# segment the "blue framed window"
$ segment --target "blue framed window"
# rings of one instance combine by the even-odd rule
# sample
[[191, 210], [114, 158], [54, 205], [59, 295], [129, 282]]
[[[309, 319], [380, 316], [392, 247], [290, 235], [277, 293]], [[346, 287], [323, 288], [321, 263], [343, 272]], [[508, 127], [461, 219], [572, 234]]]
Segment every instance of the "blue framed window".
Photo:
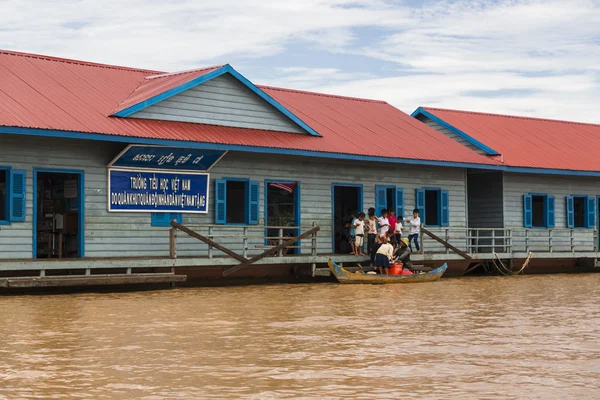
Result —
[[375, 185], [375, 196], [376, 214], [380, 215], [383, 210], [395, 209], [396, 217], [400, 218], [404, 216], [404, 190], [395, 186], [381, 185]]
[[26, 217], [26, 172], [22, 170], [14, 170], [9, 167], [0, 167], [0, 225], [7, 225], [13, 222], [24, 222]]
[[419, 215], [423, 224], [430, 227], [438, 227], [449, 226], [449, 192], [446, 190], [442, 190], [439, 188], [433, 188], [426, 187], [416, 190], [416, 206], [415, 208], [419, 210]]
[[566, 197], [566, 216], [568, 228], [586, 228], [591, 229], [595, 227], [596, 219], [596, 200], [594, 197], [585, 195], [571, 195]]
[[245, 178], [226, 178], [215, 181], [215, 223], [227, 225], [257, 225], [259, 221], [259, 210], [260, 192], [259, 183]]
[[151, 227], [167, 227], [171, 226], [171, 221], [174, 220], [181, 224], [182, 222], [182, 213], [151, 213]]
[[554, 196], [541, 193], [530, 193], [523, 196], [523, 205], [524, 227], [529, 228], [555, 228], [555, 200]]

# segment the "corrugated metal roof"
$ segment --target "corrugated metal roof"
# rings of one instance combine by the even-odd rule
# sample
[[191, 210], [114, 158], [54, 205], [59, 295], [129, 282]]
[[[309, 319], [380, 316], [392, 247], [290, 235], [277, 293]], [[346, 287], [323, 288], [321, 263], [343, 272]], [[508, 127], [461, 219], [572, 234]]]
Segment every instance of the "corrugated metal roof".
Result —
[[422, 107], [428, 112], [459, 130], [499, 152], [505, 166], [516, 167], [554, 169], [580, 171], [600, 171], [600, 158], [597, 153], [600, 148], [600, 125], [544, 119], [445, 109]]
[[291, 133], [165, 121], [110, 117], [114, 111], [148, 97], [210, 71], [205, 69], [176, 74], [169, 74], [159, 78], [148, 78], [164, 72], [110, 66], [0, 50], [0, 126], [45, 129], [145, 138], [263, 147], [381, 157], [479, 164], [497, 164], [494, 160], [477, 154], [386, 103], [381, 101], [359, 99], [269, 87], [260, 88], [322, 135], [321, 137]]

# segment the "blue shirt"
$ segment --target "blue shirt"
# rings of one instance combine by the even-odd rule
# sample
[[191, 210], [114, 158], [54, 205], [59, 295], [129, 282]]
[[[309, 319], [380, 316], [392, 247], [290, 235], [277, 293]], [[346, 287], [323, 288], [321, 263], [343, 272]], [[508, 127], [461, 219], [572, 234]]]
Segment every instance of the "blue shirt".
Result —
[[355, 236], [355, 230], [354, 226], [356, 219], [357, 218], [353, 218], [351, 224], [350, 232], [350, 236]]

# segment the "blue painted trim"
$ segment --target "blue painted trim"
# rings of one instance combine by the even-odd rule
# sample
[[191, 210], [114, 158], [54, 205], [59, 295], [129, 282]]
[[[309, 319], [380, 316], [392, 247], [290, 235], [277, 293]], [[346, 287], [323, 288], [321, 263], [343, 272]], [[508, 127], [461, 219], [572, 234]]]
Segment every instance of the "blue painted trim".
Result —
[[[531, 196], [542, 197], [544, 198], [543, 212], [544, 216], [544, 226], [533, 226], [533, 197], [532, 200], [532, 227], [527, 229], [548, 229], [548, 222], [547, 218], [548, 212], [548, 193], [531, 192], [530, 193], [526, 193]], [[556, 203], [555, 205], [555, 213], [556, 211]]]
[[333, 182], [331, 185], [331, 208], [332, 230], [332, 251], [335, 255], [335, 187], [352, 187], [359, 188], [359, 209], [363, 211], [364, 205], [364, 188], [363, 184], [356, 184], [337, 182]]
[[42, 168], [33, 167], [33, 200], [33, 216], [32, 241], [33, 259], [37, 259], [37, 222], [38, 216], [37, 197], [37, 175], [39, 172], [44, 173], [62, 173], [79, 175], [78, 196], [79, 200], [78, 209], [78, 223], [79, 227], [78, 238], [78, 245], [79, 249], [78, 254], [79, 259], [85, 257], [85, 171], [81, 170]]
[[[600, 232], [600, 195], [597, 195], [596, 198], [596, 211], [595, 209], [596, 215], [596, 230], [597, 228]], [[598, 235], [598, 242], [597, 244], [600, 249], [600, 235]]]
[[322, 136], [278, 102], [256, 86], [232, 67], [228, 63], [222, 67], [191, 80], [181, 85], [166, 91], [115, 113], [111, 116], [120, 117], [126, 117], [132, 114], [169, 98], [222, 75], [228, 73], [261, 98], [287, 117], [297, 125], [310, 134], [314, 136]]
[[73, 139], [103, 141], [121, 143], [187, 147], [197, 149], [229, 150], [243, 152], [288, 155], [306, 157], [314, 157], [358, 161], [418, 165], [464, 168], [522, 173], [557, 175], [574, 176], [600, 177], [600, 171], [583, 171], [539, 168], [517, 167], [510, 167], [499, 165], [466, 163], [458, 162], [424, 160], [371, 156], [315, 151], [276, 148], [268, 147], [236, 145], [196, 142], [176, 140], [139, 138], [115, 135], [69, 131], [51, 130], [28, 128], [0, 127], [0, 133]]
[[487, 146], [461, 130], [453, 126], [431, 113], [427, 111], [421, 107], [420, 107], [410, 115], [415, 118], [420, 115], [422, 115], [430, 119], [453, 132], [473, 145], [477, 147], [489, 155], [492, 156], [500, 155], [500, 153], [493, 149]]
[[[268, 226], [268, 184], [272, 182], [291, 183], [297, 182], [298, 184], [295, 189], [294, 195], [295, 209], [295, 225], [299, 227], [301, 226], [301, 196], [300, 192], [301, 188], [301, 182], [298, 180], [264, 179], [264, 226]], [[265, 239], [263, 244], [267, 245], [269, 240]], [[301, 241], [298, 241], [296, 245], [301, 247]], [[293, 249], [298, 251], [298, 254], [300, 254], [302, 249]], [[296, 235], [300, 234], [298, 228], [296, 231]], [[265, 229], [265, 237], [267, 237], [267, 229]]]
[[10, 182], [12, 173], [12, 167], [8, 166], [0, 166], [0, 171], [5, 171], [6, 176], [5, 177], [6, 192], [5, 197], [6, 195], [5, 206], [5, 219], [0, 221], [0, 225], [11, 225], [10, 219], [12, 207], [12, 187]]
[[[590, 229], [587, 227], [588, 207], [588, 198], [592, 196], [590, 196], [582, 194], [572, 194], [571, 197], [576, 198], [580, 198], [584, 199], [584, 219], [585, 223], [583, 227], [577, 227], [575, 226], [571, 229]], [[575, 221], [575, 215], [574, 217], [574, 223]], [[573, 212], [574, 214], [574, 209]]]
[[[242, 182], [245, 184], [244, 187], [244, 223], [227, 223], [227, 201], [225, 204], [225, 223], [219, 225], [236, 226], [249, 226], [248, 206], [250, 199], [250, 179], [248, 178], [227, 177], [223, 177], [218, 180], [223, 180], [228, 182], [231, 181]], [[227, 184], [225, 189], [227, 191]], [[215, 211], [216, 214], [216, 208]]]

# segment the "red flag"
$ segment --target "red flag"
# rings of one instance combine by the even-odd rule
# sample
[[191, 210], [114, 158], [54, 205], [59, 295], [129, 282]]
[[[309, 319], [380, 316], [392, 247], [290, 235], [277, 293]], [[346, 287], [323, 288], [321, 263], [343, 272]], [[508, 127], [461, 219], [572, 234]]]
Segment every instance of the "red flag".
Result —
[[298, 185], [298, 182], [286, 183], [276, 182], [272, 182], [271, 181], [270, 186], [275, 187], [281, 189], [290, 193], [293, 193], [294, 188]]

